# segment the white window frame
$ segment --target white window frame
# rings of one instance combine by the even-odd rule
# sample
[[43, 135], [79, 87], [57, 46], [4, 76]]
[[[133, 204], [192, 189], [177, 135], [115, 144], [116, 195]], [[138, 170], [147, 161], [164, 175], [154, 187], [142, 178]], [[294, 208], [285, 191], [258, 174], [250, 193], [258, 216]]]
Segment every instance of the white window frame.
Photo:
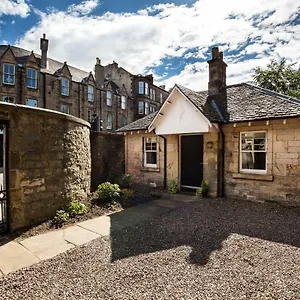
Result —
[[[66, 104], [61, 104], [60, 107], [60, 112], [67, 114], [70, 114], [70, 105]], [[67, 108], [66, 111], [62, 108]]]
[[[108, 112], [106, 115], [106, 125], [107, 129], [111, 130], [112, 128], [112, 122], [113, 124], [112, 119], [112, 114]], [[110, 123], [109, 120], [109, 115], [110, 117]]]
[[15, 97], [6, 96], [2, 96], [2, 102], [11, 103], [15, 103]]
[[[245, 132], [240, 132], [239, 154], [239, 169], [241, 173], [260, 174], [267, 174], [267, 159], [268, 155], [267, 148], [267, 144], [268, 138], [267, 131], [247, 131]], [[255, 152], [262, 153], [266, 153], [265, 159], [266, 159], [265, 165], [265, 170], [251, 169], [243, 169], [242, 166], [242, 153], [253, 153]], [[253, 146], [253, 150], [242, 150], [242, 135], [244, 134], [248, 134], [250, 133], [254, 133], [252, 134], [259, 133], [265, 133], [265, 150], [254, 150], [254, 148]]]
[[[26, 71], [26, 84], [28, 88], [37, 89], [37, 70], [32, 68], [27, 68]], [[33, 83], [34, 81], [34, 85], [33, 86], [29, 85], [28, 80], [32, 81]], [[30, 70], [31, 74], [28, 74]], [[32, 75], [35, 74], [34, 76]]]
[[[3, 63], [3, 84], [10, 85], [15, 85], [15, 65], [10, 63]], [[13, 74], [9, 73], [5, 73], [5, 68], [6, 64], [8, 66], [13, 66]], [[13, 78], [13, 82], [5, 82], [5, 75], [9, 75], [8, 76]]]
[[145, 94], [148, 95], [149, 95], [149, 85], [146, 81], [145, 83]]
[[121, 98], [121, 109], [125, 110], [127, 105], [126, 96], [122, 95]]
[[[64, 77], [62, 77], [61, 80], [61, 94], [64, 96], [69, 96], [70, 92], [70, 83], [69, 79], [68, 79]], [[66, 90], [68, 92], [65, 92], [65, 88]], [[64, 83], [67, 83], [65, 86]]]
[[88, 85], [88, 101], [93, 102], [94, 102], [94, 86], [92, 85]]
[[[112, 106], [112, 92], [110, 91], [106, 91], [106, 102], [107, 106]], [[110, 97], [107, 96], [110, 95]]]
[[[144, 115], [145, 111], [145, 102], [143, 101], [138, 101], [138, 114], [140, 115]], [[141, 105], [140, 107], [140, 103], [143, 103], [142, 107], [142, 111], [140, 111]]]
[[[34, 99], [27, 99], [26, 101], [26, 105], [32, 107], [38, 107], [38, 100]], [[36, 105], [35, 106], [33, 105], [29, 105], [28, 102], [31, 101], [35, 101]]]
[[[144, 152], [144, 167], [155, 168], [157, 168], [158, 158], [158, 145], [157, 138], [155, 137], [146, 137], [143, 139], [144, 145], [143, 144], [144, 150], [143, 148]], [[147, 153], [149, 153], [150, 152], [155, 152], [156, 154], [156, 164], [153, 164], [147, 163]], [[146, 150], [146, 145], [147, 143], [151, 143], [151, 145], [155, 143], [156, 145], [156, 150]]]
[[138, 88], [138, 90], [140, 95], [144, 94], [144, 81], [139, 81]]

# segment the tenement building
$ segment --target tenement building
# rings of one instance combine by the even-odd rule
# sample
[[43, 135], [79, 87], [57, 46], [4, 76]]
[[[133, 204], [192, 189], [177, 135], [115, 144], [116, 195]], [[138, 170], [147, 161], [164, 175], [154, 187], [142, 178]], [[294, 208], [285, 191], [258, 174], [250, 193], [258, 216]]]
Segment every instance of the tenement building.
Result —
[[169, 94], [164, 87], [153, 85], [153, 75], [133, 75], [115, 62], [106, 66], [101, 66], [101, 60], [97, 57], [94, 72], [88, 72], [69, 65], [66, 61], [64, 63], [48, 58], [48, 49], [49, 41], [44, 34], [40, 41], [41, 55], [23, 49], [8, 45], [0, 45], [1, 82], [0, 87], [0, 97], [2, 101], [55, 110], [81, 118], [90, 122], [94, 131], [113, 131], [154, 111], [158, 110]]

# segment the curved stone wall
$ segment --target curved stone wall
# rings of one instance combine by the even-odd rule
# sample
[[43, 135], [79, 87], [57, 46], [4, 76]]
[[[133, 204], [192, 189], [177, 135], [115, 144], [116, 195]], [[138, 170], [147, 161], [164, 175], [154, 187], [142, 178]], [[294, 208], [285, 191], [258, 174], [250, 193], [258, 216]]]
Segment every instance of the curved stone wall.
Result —
[[0, 122], [7, 122], [6, 140], [7, 144], [7, 166], [6, 173], [8, 195], [9, 219], [10, 229], [14, 230], [34, 225], [53, 216], [56, 210], [67, 204], [71, 200], [85, 198], [90, 191], [91, 158], [90, 147], [90, 125], [86, 121], [64, 114], [48, 110], [4, 103], [0, 103]]

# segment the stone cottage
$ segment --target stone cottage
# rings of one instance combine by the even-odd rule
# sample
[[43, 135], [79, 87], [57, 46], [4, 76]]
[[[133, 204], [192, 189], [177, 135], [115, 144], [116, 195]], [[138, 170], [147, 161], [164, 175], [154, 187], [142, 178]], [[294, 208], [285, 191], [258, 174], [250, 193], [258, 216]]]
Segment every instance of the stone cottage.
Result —
[[259, 200], [279, 201], [286, 204], [300, 204], [300, 101], [247, 83], [231, 85], [226, 85], [226, 64], [223, 60], [223, 55], [216, 46], [212, 51], [212, 59], [208, 61], [209, 67], [209, 74], [208, 91], [195, 92], [180, 85], [176, 85], [159, 111], [119, 129], [125, 134], [125, 154], [126, 172], [135, 174], [138, 179], [147, 183], [154, 183], [158, 186], [166, 186], [168, 181], [175, 180], [181, 188], [195, 189], [200, 186], [203, 178], [208, 183], [210, 196], [230, 197], [261, 201]]

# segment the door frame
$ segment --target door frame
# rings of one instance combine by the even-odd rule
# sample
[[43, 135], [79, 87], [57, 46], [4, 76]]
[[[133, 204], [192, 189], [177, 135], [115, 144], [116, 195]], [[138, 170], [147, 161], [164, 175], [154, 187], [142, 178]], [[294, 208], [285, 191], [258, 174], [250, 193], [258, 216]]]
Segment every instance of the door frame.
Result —
[[[181, 185], [181, 175], [182, 171], [181, 170], [181, 150], [182, 140], [182, 136], [186, 136], [201, 135], [203, 136], [203, 159], [204, 157], [204, 134], [202, 133], [190, 133], [188, 134], [180, 134], [179, 137], [179, 149], [178, 154], [179, 152], [178, 159], [178, 165], [179, 171], [178, 169], [179, 181], [179, 187], [181, 190], [181, 186], [183, 188], [195, 189], [195, 190], [199, 188], [200, 186], [199, 187], [193, 186]], [[203, 164], [203, 174], [204, 172], [204, 162]]]

